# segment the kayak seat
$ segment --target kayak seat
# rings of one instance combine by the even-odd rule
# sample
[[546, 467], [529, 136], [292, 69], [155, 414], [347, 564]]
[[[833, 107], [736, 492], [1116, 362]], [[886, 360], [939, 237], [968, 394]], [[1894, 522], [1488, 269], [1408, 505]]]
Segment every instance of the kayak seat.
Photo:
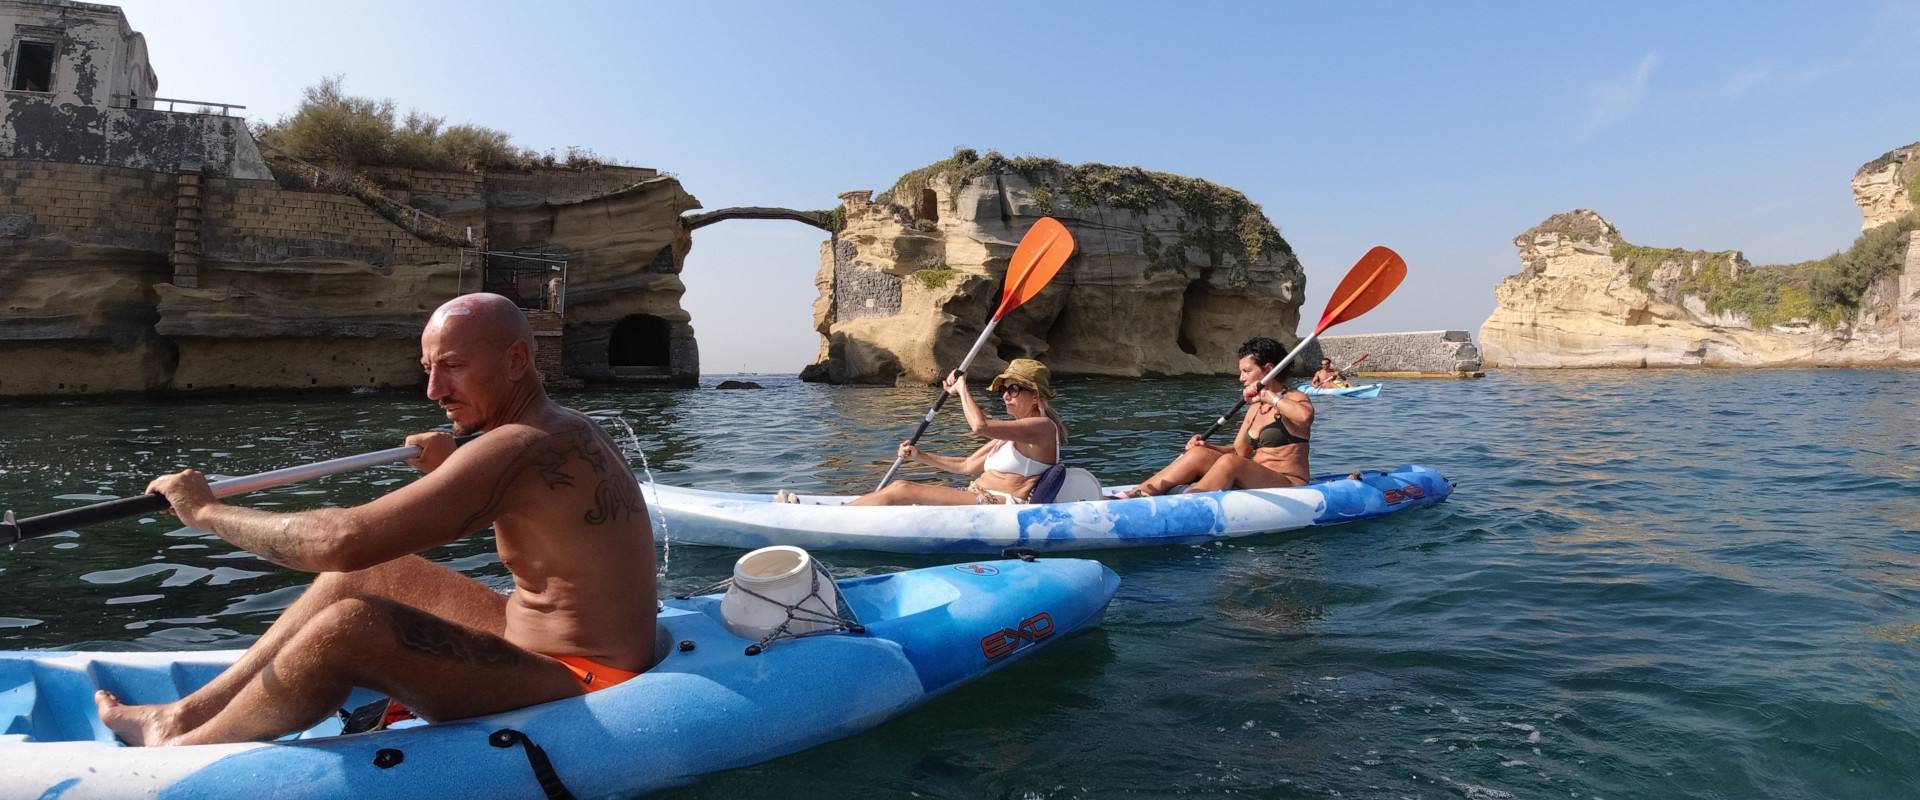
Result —
[[1091, 501], [1102, 499], [1101, 486], [1091, 472], [1083, 468], [1069, 467], [1059, 488], [1050, 502], [1059, 503]]

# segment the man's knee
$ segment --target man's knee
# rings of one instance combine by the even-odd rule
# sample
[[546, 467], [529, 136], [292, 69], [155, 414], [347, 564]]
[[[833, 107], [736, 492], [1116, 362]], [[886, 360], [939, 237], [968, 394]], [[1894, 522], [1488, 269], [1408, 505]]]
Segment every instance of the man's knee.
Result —
[[402, 610], [399, 603], [387, 597], [369, 594], [356, 594], [332, 602], [314, 616], [308, 627], [316, 633], [334, 638], [367, 635], [389, 628], [391, 620]]
[[341, 595], [354, 595], [378, 591], [382, 587], [402, 578], [403, 569], [401, 563], [402, 559], [396, 559], [362, 569], [345, 572], [322, 572], [315, 577], [314, 586], [327, 588]]

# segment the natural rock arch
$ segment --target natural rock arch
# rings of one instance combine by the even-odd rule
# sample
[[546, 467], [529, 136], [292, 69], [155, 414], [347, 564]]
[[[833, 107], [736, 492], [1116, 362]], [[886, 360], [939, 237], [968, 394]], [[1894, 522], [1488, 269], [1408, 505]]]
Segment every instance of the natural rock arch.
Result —
[[689, 232], [705, 226], [732, 219], [781, 219], [799, 222], [831, 232], [835, 230], [831, 211], [803, 211], [794, 209], [774, 207], [731, 207], [710, 212], [686, 215], [681, 219]]

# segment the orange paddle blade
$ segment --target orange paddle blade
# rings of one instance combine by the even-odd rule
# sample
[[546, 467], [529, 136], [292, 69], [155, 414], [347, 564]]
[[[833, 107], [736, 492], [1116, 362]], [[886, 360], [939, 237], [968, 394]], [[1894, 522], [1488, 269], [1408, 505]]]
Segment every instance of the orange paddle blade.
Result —
[[1335, 324], [1355, 318], [1374, 308], [1395, 290], [1406, 276], [1407, 269], [1404, 258], [1385, 246], [1376, 246], [1367, 252], [1342, 280], [1329, 300], [1328, 305], [1315, 331], [1316, 335]]
[[1034, 224], [1021, 240], [1010, 262], [1004, 284], [1002, 301], [992, 318], [997, 320], [1036, 295], [1051, 281], [1074, 251], [1075, 243], [1072, 236], [1063, 224], [1051, 217], [1043, 217]]

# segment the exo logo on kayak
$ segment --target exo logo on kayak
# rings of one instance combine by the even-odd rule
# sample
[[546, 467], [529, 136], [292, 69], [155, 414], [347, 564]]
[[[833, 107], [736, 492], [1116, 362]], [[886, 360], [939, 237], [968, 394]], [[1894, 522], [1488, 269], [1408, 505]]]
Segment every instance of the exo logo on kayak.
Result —
[[1424, 489], [1417, 485], [1410, 485], [1396, 490], [1388, 490], [1384, 492], [1384, 499], [1387, 504], [1397, 504], [1405, 500], [1418, 499], [1424, 497]]
[[995, 567], [987, 565], [968, 563], [953, 566], [956, 570], [982, 576], [993, 576], [999, 574], [999, 570]]
[[983, 655], [990, 661], [1009, 655], [1024, 646], [1048, 637], [1054, 632], [1055, 626], [1049, 612], [1041, 612], [1022, 621], [1017, 628], [1006, 628], [983, 637], [981, 643]]

